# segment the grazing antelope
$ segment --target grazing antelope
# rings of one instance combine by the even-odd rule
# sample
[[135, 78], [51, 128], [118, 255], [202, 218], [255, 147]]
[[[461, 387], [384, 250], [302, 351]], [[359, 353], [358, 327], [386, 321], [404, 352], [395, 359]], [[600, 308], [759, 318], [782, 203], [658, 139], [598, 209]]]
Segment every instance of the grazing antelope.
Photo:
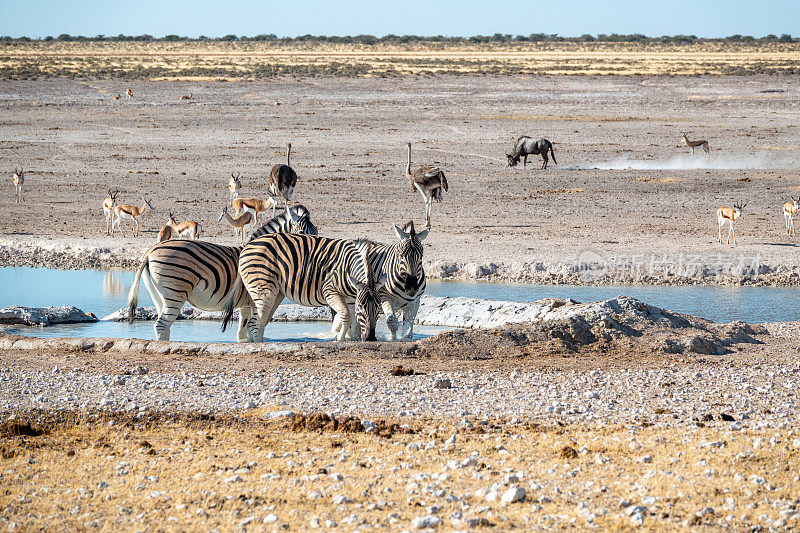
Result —
[[16, 195], [16, 203], [22, 203], [22, 189], [24, 181], [24, 172], [22, 168], [15, 170], [13, 177], [13, 182], [15, 187]]
[[735, 235], [733, 223], [740, 218], [742, 211], [746, 204], [738, 205], [735, 202], [733, 208], [721, 207], [717, 210], [718, 226], [718, 242], [722, 244], [721, 235], [721, 229], [724, 225], [726, 221], [729, 223], [729, 230], [727, 244], [731, 244], [731, 238], [733, 241], [733, 246], [735, 246]]
[[557, 164], [553, 149], [552, 143], [548, 140], [543, 138], [535, 142], [530, 136], [520, 136], [515, 143], [511, 154], [506, 154], [508, 160], [507, 165], [509, 167], [516, 166], [521, 158], [523, 158], [523, 168], [526, 168], [527, 160], [528, 155], [541, 155], [543, 159], [543, 163], [541, 169], [546, 169], [548, 164], [548, 150], [553, 159], [553, 163]]
[[189, 92], [191, 93], [187, 96], [188, 95], [182, 95], [180, 99], [183, 100], [191, 100], [193, 97], [193, 93]]
[[113, 236], [113, 231], [115, 226], [124, 234], [121, 228], [121, 220], [123, 217], [132, 219], [134, 223], [133, 237], [137, 237], [139, 233], [139, 226], [138, 217], [142, 215], [148, 208], [153, 211], [155, 210], [148, 199], [144, 199], [144, 204], [140, 207], [129, 205], [115, 205], [113, 209], [115, 217], [114, 223], [112, 224], [111, 233]]
[[132, 100], [133, 98], [133, 94], [131, 89], [129, 87], [126, 91], [126, 96], [128, 100]]
[[230, 202], [232, 206], [234, 201], [238, 198], [238, 192], [241, 188], [241, 183], [239, 179], [240, 177], [240, 172], [235, 175], [231, 172], [231, 176], [228, 182], [228, 188], [230, 192]]
[[267, 212], [271, 207], [274, 214], [277, 203], [273, 197], [266, 201], [250, 197], [233, 199], [232, 205], [236, 216], [240, 215], [242, 211], [252, 211], [255, 218], [260, 224], [261, 221], [260, 213]]
[[118, 93], [113, 97], [115, 101], [116, 100], [119, 100], [121, 97], [122, 96]]
[[[291, 143], [287, 144], [287, 163], [276, 165], [271, 169], [268, 189], [271, 196], [282, 196], [284, 200], [285, 209], [288, 210], [288, 202], [290, 199], [297, 182], [297, 173], [290, 167]], [[276, 203], [273, 199], [272, 215], [274, 219]]]
[[783, 207], [783, 213], [785, 218], [787, 234], [794, 235], [796, 234], [794, 225], [793, 218], [798, 212], [800, 208], [800, 196], [797, 200], [792, 197], [790, 201], [785, 203]]
[[218, 222], [225, 218], [230, 225], [235, 228], [235, 234], [241, 234], [243, 244], [245, 241], [245, 229], [247, 225], [251, 224], [255, 225], [255, 217], [252, 211], [247, 210], [233, 217], [228, 213], [228, 206], [225, 206], [222, 211], [218, 219]]
[[158, 244], [166, 241], [172, 239], [173, 234], [173, 230], [171, 224], [165, 224], [160, 230], [158, 234]]
[[411, 142], [406, 143], [408, 152], [407, 162], [405, 173], [411, 184], [411, 189], [419, 191], [423, 198], [426, 205], [426, 224], [425, 228], [429, 229], [431, 226], [431, 217], [432, 201], [435, 200], [441, 203], [443, 193], [448, 191], [448, 184], [444, 173], [439, 167], [428, 165], [422, 165], [412, 173], [411, 168]]
[[104, 200], [102, 205], [107, 224], [107, 235], [111, 235], [111, 229], [113, 221], [113, 208], [116, 203], [116, 199], [120, 191], [119, 190], [113, 191], [109, 188], [108, 191], [108, 196]]
[[691, 148], [693, 155], [695, 152], [695, 148], [700, 146], [705, 154], [709, 153], [708, 141], [704, 140], [690, 141], [687, 137], [687, 133], [682, 133], [682, 138], [683, 142], [686, 146]]
[[201, 227], [199, 223], [195, 221], [187, 221], [179, 223], [175, 220], [172, 212], [170, 212], [168, 222], [177, 238], [183, 237], [187, 237], [196, 241], [200, 236], [201, 232]]

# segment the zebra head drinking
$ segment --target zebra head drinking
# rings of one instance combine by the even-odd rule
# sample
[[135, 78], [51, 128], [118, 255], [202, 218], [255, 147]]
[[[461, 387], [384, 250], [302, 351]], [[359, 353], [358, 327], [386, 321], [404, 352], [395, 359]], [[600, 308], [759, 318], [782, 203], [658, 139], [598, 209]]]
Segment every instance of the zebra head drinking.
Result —
[[[376, 284], [370, 257], [371, 251], [375, 244], [364, 240], [360, 240], [355, 243], [358, 248], [362, 267], [364, 271], [362, 279], [350, 274], [350, 281], [357, 289], [355, 300], [355, 319], [361, 339], [368, 341], [376, 341], [375, 330], [381, 303], [379, 292], [387, 279], [384, 275]], [[351, 339], [356, 340], [352, 335], [357, 332], [351, 326]], [[340, 327], [346, 327], [343, 323]]]

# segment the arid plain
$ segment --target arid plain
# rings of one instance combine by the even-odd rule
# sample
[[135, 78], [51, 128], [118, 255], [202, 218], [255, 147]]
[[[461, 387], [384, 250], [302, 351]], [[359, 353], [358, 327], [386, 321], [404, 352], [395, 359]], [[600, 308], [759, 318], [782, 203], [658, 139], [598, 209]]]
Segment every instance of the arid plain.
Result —
[[[753, 330], [737, 326], [715, 332], [725, 349], [715, 353], [668, 353], [660, 342], [675, 331], [640, 317], [630, 323], [642, 337], [592, 326], [598, 341], [583, 345], [546, 332], [501, 328], [396, 344], [316, 343], [293, 352], [208, 355], [154, 342], [120, 351], [99, 344], [5, 349], [0, 352], [0, 522], [9, 529], [50, 530], [57, 523], [76, 529], [221, 530], [552, 528], [744, 529], [797, 527], [800, 444], [797, 433], [797, 326], [783, 323]], [[7, 194], [0, 195], [0, 258], [4, 266], [30, 264], [64, 267], [134, 265], [170, 213], [202, 223], [204, 239], [234, 244], [233, 230], [216, 219], [228, 199], [227, 178], [240, 171], [246, 195], [265, 197], [267, 175], [290, 141], [299, 178], [294, 200], [308, 207], [322, 235], [392, 241], [392, 224], [422, 219], [423, 203], [404, 178], [405, 142], [413, 142], [413, 164], [441, 164], [451, 185], [442, 203], [433, 205], [433, 228], [425, 244], [425, 268], [430, 277], [580, 283], [604, 282], [798, 284], [796, 240], [784, 233], [781, 205], [800, 190], [800, 91], [797, 76], [558, 76], [449, 74], [357, 77], [289, 76], [247, 81], [50, 78], [0, 81], [0, 168], [9, 169]], [[118, 188], [124, 204], [150, 199], [157, 210], [142, 216], [142, 237], [106, 237], [101, 203], [108, 188]], [[505, 154], [521, 133], [552, 140], [558, 164], [541, 171], [535, 156], [526, 168], [507, 168]], [[745, 202], [735, 248], [717, 244], [716, 207]], [[25, 203], [13, 203], [10, 169], [26, 168]], [[693, 156], [680, 142], [681, 131], [710, 142], [710, 154]], [[396, 365], [415, 368], [417, 375], [391, 375]], [[301, 412], [334, 414], [336, 422]], [[39, 246], [59, 252], [42, 258]]]

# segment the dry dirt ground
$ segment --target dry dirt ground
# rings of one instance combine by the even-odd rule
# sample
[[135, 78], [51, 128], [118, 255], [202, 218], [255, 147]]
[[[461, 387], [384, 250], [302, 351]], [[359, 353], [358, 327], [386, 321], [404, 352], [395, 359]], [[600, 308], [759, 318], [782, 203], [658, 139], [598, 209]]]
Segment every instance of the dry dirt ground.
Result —
[[[242, 172], [245, 195], [265, 197], [268, 169], [284, 160], [286, 142], [293, 142], [293, 165], [300, 177], [293, 200], [308, 206], [322, 234], [392, 241], [391, 224], [413, 219], [421, 224], [424, 205], [403, 176], [406, 141], [414, 141], [413, 164], [440, 164], [445, 170], [451, 187], [442, 204], [433, 206], [433, 231], [425, 244], [429, 276], [488, 277], [534, 281], [646, 281], [662, 283], [734, 281], [797, 284], [796, 241], [784, 234], [782, 204], [800, 191], [800, 113], [797, 77], [495, 77], [445, 76], [429, 78], [291, 79], [257, 82], [0, 81], [0, 168], [6, 169], [8, 182], [0, 201], [2, 242], [76, 238], [87, 245], [112, 246], [126, 242], [151, 243], [171, 210], [180, 218], [200, 221], [205, 238], [232, 242], [233, 231], [217, 218], [227, 199], [226, 181], [231, 171]], [[119, 238], [105, 239], [101, 202], [108, 187], [120, 188], [120, 202], [140, 205], [144, 196], [151, 199], [157, 211], [143, 215], [141, 239]], [[520, 133], [553, 140], [558, 163], [541, 172], [536, 161], [526, 169], [505, 167], [505, 153]], [[717, 244], [716, 208], [736, 201], [748, 204], [737, 226], [737, 248]], [[692, 157], [680, 143], [680, 131], [710, 141], [711, 154]], [[25, 203], [15, 206], [9, 172], [17, 165], [26, 168]], [[576, 264], [601, 261], [599, 275], [581, 278]], [[637, 170], [592, 168], [630, 166], [657, 167]], [[124, 92], [130, 86], [135, 99], [126, 102]], [[192, 91], [193, 101], [178, 100]]]

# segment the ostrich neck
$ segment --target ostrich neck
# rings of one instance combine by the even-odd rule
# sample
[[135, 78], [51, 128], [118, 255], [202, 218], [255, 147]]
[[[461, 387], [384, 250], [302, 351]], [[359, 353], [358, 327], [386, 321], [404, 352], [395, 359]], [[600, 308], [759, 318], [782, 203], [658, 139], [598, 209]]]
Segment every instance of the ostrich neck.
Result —
[[411, 148], [409, 145], [408, 149], [408, 153], [406, 171], [406, 173], [409, 177], [411, 174]]

